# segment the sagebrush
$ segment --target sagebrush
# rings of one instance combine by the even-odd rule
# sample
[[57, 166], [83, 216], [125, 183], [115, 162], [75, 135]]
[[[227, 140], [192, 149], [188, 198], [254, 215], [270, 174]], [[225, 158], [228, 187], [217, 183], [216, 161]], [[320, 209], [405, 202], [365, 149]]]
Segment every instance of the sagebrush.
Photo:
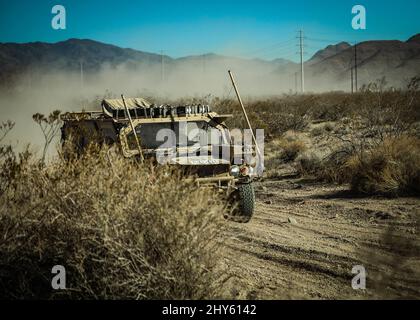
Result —
[[[220, 247], [224, 208], [223, 201], [211, 192], [186, 182], [175, 169], [164, 167], [154, 168], [150, 165], [141, 166], [109, 150], [95, 148], [84, 155], [68, 161], [60, 157], [45, 166], [29, 152], [13, 157], [2, 158], [1, 164], [0, 225], [0, 298], [73, 299], [198, 299], [219, 297], [224, 279], [223, 265], [220, 258]], [[67, 273], [67, 290], [51, 290], [51, 270], [54, 265], [64, 265]]]

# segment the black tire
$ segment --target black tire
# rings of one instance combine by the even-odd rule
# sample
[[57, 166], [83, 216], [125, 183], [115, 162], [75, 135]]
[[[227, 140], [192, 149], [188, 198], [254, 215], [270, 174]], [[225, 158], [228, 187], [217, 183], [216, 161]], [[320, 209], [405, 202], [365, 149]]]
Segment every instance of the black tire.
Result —
[[242, 184], [238, 185], [238, 188], [235, 193], [236, 193], [234, 198], [237, 203], [237, 208], [231, 213], [234, 215], [229, 216], [230, 220], [242, 223], [246, 223], [250, 221], [254, 213], [255, 207], [255, 194], [252, 182], [246, 184]]

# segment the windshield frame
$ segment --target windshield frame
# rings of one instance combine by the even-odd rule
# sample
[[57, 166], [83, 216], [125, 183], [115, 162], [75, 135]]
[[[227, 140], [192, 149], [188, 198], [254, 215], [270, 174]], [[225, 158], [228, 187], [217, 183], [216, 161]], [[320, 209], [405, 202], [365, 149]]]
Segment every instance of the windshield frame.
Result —
[[[230, 135], [225, 124], [214, 121], [209, 115], [193, 115], [195, 116], [182, 117], [160, 118], [146, 118], [133, 120], [133, 124], [135, 128], [142, 125], [153, 124], [171, 124], [185, 122], [185, 123], [194, 122], [205, 122], [207, 125], [206, 132], [209, 128], [220, 131], [221, 137], [221, 144], [230, 144]], [[124, 153], [132, 155], [138, 153], [136, 148], [128, 141], [129, 136], [132, 135], [132, 131], [131, 127], [127, 122], [126, 126], [121, 129], [120, 134]], [[176, 149], [207, 147], [210, 144], [204, 145], [200, 145], [200, 140], [199, 140], [191, 144], [183, 145], [176, 144]], [[146, 145], [142, 145], [142, 148], [146, 153], [155, 152], [159, 150], [172, 149], [175, 148], [159, 148], [164, 142], [162, 141], [158, 147], [150, 148]], [[141, 138], [138, 134], [141, 143]], [[178, 133], [176, 133], [177, 137], [178, 139]], [[170, 129], [174, 130], [173, 127]]]

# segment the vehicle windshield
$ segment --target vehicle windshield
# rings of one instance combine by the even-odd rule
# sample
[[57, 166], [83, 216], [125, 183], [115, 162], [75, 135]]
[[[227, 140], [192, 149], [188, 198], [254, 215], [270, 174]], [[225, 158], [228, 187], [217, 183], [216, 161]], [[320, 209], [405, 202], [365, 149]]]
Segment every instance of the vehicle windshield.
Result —
[[[208, 145], [212, 143], [219, 143], [222, 132], [205, 121], [183, 121], [181, 122], [147, 123], [137, 125], [135, 129], [140, 141], [142, 148], [149, 149], [153, 149], [190, 146], [197, 145]], [[136, 149], [136, 143], [132, 131], [127, 137], [130, 149]]]

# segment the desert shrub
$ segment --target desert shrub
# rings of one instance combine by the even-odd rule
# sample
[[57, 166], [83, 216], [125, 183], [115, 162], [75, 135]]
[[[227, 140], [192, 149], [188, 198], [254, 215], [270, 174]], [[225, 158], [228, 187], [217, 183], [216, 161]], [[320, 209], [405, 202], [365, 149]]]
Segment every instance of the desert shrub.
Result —
[[375, 147], [364, 151], [360, 154], [354, 156], [348, 161], [347, 166], [352, 173], [351, 186], [354, 191], [362, 193], [373, 194], [382, 194], [394, 196], [408, 194], [413, 194], [420, 195], [420, 139], [414, 137], [404, 136], [396, 138], [387, 138], [382, 144]]
[[302, 176], [316, 176], [321, 172], [322, 168], [322, 161], [321, 157], [314, 152], [303, 152], [296, 160], [296, 162], [295, 167], [297, 172]]
[[[70, 160], [56, 159], [46, 166], [42, 166], [28, 153], [25, 159], [15, 166], [16, 174], [0, 179], [12, 179], [0, 196], [0, 298], [39, 298], [48, 299], [61, 298], [84, 299], [199, 299], [219, 296], [223, 268], [220, 262], [219, 248], [224, 206], [221, 200], [209, 190], [205, 190], [185, 181], [178, 172], [166, 167], [153, 168], [148, 165], [141, 166], [107, 150], [96, 150]], [[55, 265], [62, 265], [66, 268], [67, 290], [51, 290], [51, 268]]]
[[42, 132], [44, 140], [44, 144], [41, 162], [45, 163], [47, 152], [49, 147], [53, 141], [60, 131], [62, 124], [60, 117], [61, 111], [57, 110], [52, 112], [47, 116], [42, 115], [44, 114], [37, 113], [33, 115], [33, 119], [38, 125]]
[[281, 158], [277, 152], [270, 157], [266, 157], [264, 160], [265, 168], [264, 173], [264, 177], [267, 178], [277, 178], [281, 176], [281, 170], [284, 165], [284, 162]]
[[[342, 124], [348, 124], [353, 118], [361, 118], [364, 129], [368, 134], [378, 136], [381, 140], [385, 137], [396, 136], [406, 133], [413, 123], [420, 121], [420, 102], [419, 87], [420, 79], [415, 78], [410, 81], [406, 90], [388, 90], [379, 82], [370, 84], [357, 93], [353, 94], [341, 92], [333, 92], [317, 94], [272, 96], [265, 98], [249, 98], [244, 100], [245, 106], [253, 128], [265, 129], [266, 141], [276, 139], [288, 130], [303, 131], [307, 128], [309, 122], [329, 121], [334, 122], [342, 120]], [[240, 107], [237, 101], [231, 97], [220, 98], [216, 97], [209, 102], [218, 113], [230, 113], [235, 116], [226, 122], [231, 128], [246, 128], [247, 126]], [[334, 131], [332, 124], [327, 124], [326, 130]]]
[[15, 124], [9, 120], [4, 122], [0, 123], [0, 195], [4, 193], [9, 186], [14, 177], [19, 170], [20, 165], [24, 159], [24, 154], [26, 153], [21, 153], [18, 155], [15, 153], [11, 145], [2, 143], [6, 137], [13, 128]]
[[330, 132], [332, 132], [335, 128], [334, 124], [330, 122], [326, 122], [328, 123], [325, 123], [323, 127], [325, 131]]
[[324, 124], [314, 127], [310, 132], [311, 136], [315, 137], [323, 135], [325, 133], [329, 133], [335, 130], [336, 128], [333, 123], [328, 122]]
[[339, 183], [347, 183], [353, 173], [348, 169], [347, 162], [350, 158], [354, 150], [345, 146], [341, 146], [324, 158], [322, 162], [322, 166], [323, 170], [318, 174], [321, 179], [328, 182]]
[[301, 141], [297, 140], [292, 140], [282, 139], [279, 143], [279, 145], [281, 149], [280, 158], [285, 162], [290, 162], [295, 160], [300, 153], [306, 149], [306, 148], [305, 144]]
[[340, 119], [344, 116], [350, 113], [352, 108], [352, 100], [350, 95], [343, 93], [337, 93], [334, 92], [330, 93], [326, 93], [319, 95], [314, 95], [313, 102], [308, 110], [308, 114], [313, 120], [330, 121], [336, 121]]
[[409, 83], [406, 90], [402, 91], [390, 90], [384, 90], [386, 83], [385, 79], [381, 79], [364, 87], [359, 95], [360, 103], [359, 114], [366, 130], [366, 134], [375, 139], [378, 143], [382, 143], [386, 138], [395, 138], [409, 133], [414, 123], [420, 120], [420, 99], [419, 90], [420, 78], [413, 78]]
[[[280, 136], [285, 132], [289, 130], [303, 131], [307, 126], [310, 120], [317, 121], [338, 121], [344, 118], [348, 121], [355, 117], [362, 117], [365, 128], [376, 130], [380, 129], [387, 132], [403, 132], [407, 130], [410, 123], [420, 118], [419, 109], [419, 96], [417, 91], [398, 91], [394, 92], [388, 91], [378, 92], [364, 91], [353, 95], [346, 93], [329, 93], [297, 96], [287, 95], [256, 100], [252, 98], [244, 102], [253, 127], [266, 130], [266, 138], [270, 140]], [[233, 99], [226, 99], [214, 98], [211, 103], [219, 113], [231, 113], [235, 116], [227, 121], [230, 127], [245, 128], [246, 123], [237, 101]], [[330, 129], [333, 124], [327, 124], [325, 129]]]
[[[288, 96], [277, 98], [268, 98], [259, 100], [249, 99], [245, 104], [249, 119], [254, 129], [264, 129], [266, 139], [270, 140], [280, 136], [288, 130], [300, 131], [306, 128], [308, 124], [308, 118], [306, 115], [307, 105], [304, 103], [298, 103], [292, 98]], [[232, 99], [225, 99], [215, 98], [212, 102], [216, 111], [223, 114], [226, 113], [232, 114], [235, 116], [226, 122], [232, 128], [247, 128], [247, 125], [238, 102]]]
[[410, 194], [419, 194], [420, 178], [420, 139], [414, 136], [403, 135], [398, 137], [384, 139], [383, 143], [369, 143], [369, 141], [353, 138], [338, 146], [327, 155], [322, 157], [314, 152], [303, 152], [296, 160], [295, 167], [298, 173], [304, 176], [311, 176], [320, 181], [339, 183], [350, 183], [353, 191], [366, 194], [378, 194], [394, 196]]
[[311, 136], [313, 137], [317, 137], [322, 135], [325, 131], [323, 126], [316, 126], [318, 127], [314, 127], [310, 132]]
[[350, 174], [346, 165], [348, 159], [350, 154], [347, 149], [337, 149], [326, 157], [322, 157], [318, 154], [314, 152], [306, 152], [300, 155], [296, 160], [295, 169], [302, 176], [310, 176], [315, 178], [320, 181], [336, 183], [344, 183], [348, 182]]

